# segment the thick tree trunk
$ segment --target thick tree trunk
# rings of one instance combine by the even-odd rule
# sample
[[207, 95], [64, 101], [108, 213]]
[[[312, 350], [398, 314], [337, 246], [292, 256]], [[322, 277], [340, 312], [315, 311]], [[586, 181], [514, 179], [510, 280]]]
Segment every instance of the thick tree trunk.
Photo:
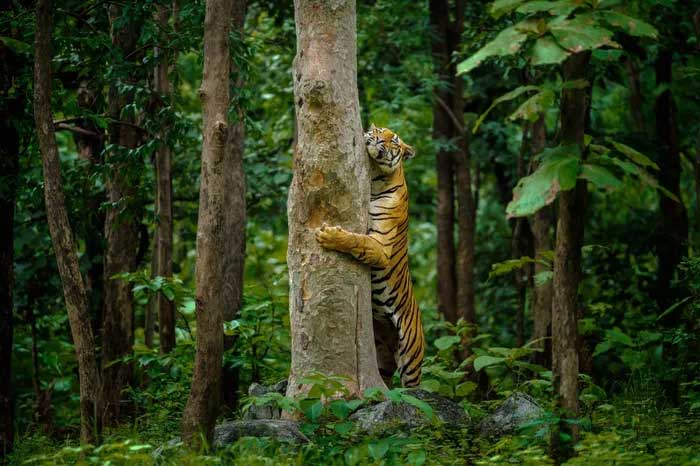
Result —
[[433, 120], [433, 139], [442, 145], [436, 155], [437, 189], [437, 211], [436, 215], [437, 237], [437, 257], [438, 309], [447, 321], [455, 323], [458, 318], [454, 227], [455, 218], [453, 157], [451, 153], [443, 148], [445, 143], [453, 137], [453, 124], [449, 115], [451, 95], [446, 83], [452, 80], [450, 73], [448, 36], [449, 32], [449, 8], [446, 0], [431, 0], [429, 3], [432, 32], [432, 52], [437, 77], [442, 84], [434, 89]]
[[[18, 110], [15, 105], [7, 106], [2, 105], [0, 109], [0, 177], [0, 380], [5, 382], [0, 383], [0, 464], [5, 454], [12, 450], [14, 435], [14, 410], [11, 365], [13, 350], [13, 337], [14, 253], [14, 218], [16, 195], [19, 171], [19, 135], [12, 123], [12, 110]], [[0, 99], [4, 98], [6, 91], [10, 88], [12, 71], [8, 65], [9, 61], [4, 61], [0, 66]], [[1, 57], [5, 51], [0, 50]]]
[[[578, 287], [581, 275], [581, 249], [583, 240], [585, 213], [586, 185], [585, 181], [579, 180], [575, 188], [560, 194], [554, 267], [552, 319], [553, 363], [553, 380], [555, 392], [563, 417], [576, 417], [578, 413], [578, 386], [579, 356], [577, 350]], [[581, 147], [582, 155], [584, 150], [583, 142], [587, 110], [587, 91], [583, 89], [567, 89], [562, 92], [561, 107], [561, 144], [577, 144]], [[590, 55], [585, 52], [573, 55], [566, 60], [563, 65], [564, 77], [566, 81], [585, 79]], [[559, 457], [569, 456], [572, 452], [571, 443], [561, 443], [559, 434], [555, 432], [553, 442]], [[558, 428], [572, 436], [573, 443], [578, 439], [578, 427], [562, 422]]]
[[[133, 304], [132, 285], [125, 280], [111, 278], [116, 274], [136, 271], [139, 246], [139, 229], [140, 207], [135, 204], [140, 168], [133, 166], [133, 162], [121, 160], [126, 152], [137, 147], [141, 142], [141, 132], [136, 126], [136, 117], [121, 117], [123, 107], [133, 102], [134, 92], [120, 93], [115, 82], [109, 89], [109, 114], [113, 120], [109, 128], [109, 140], [116, 148], [108, 154], [108, 161], [112, 164], [107, 181], [107, 199], [112, 207], [106, 212], [105, 230], [106, 246], [104, 268], [105, 277], [102, 344], [102, 366], [103, 376], [102, 401], [105, 412], [104, 421], [106, 425], [115, 425], [121, 416], [122, 393], [131, 378], [131, 366], [115, 361], [131, 353], [133, 344]], [[109, 8], [109, 13], [113, 46], [129, 61], [138, 59], [136, 52], [140, 26], [133, 21], [121, 22], [123, 6], [112, 4]], [[136, 82], [135, 78], [129, 77], [127, 81]]]
[[[245, 145], [245, 134], [244, 111], [238, 98], [233, 98], [237, 118], [230, 122], [230, 126], [227, 144], [227, 149], [231, 154], [231, 170], [227, 172], [228, 178], [227, 205], [228, 215], [227, 219], [228, 247], [225, 252], [228, 257], [228, 262], [226, 275], [228, 284], [226, 297], [228, 301], [224, 309], [224, 321], [231, 321], [239, 315], [243, 300], [243, 289], [246, 229], [246, 202], [245, 198], [246, 188], [243, 161]], [[239, 368], [224, 367], [222, 377], [223, 400], [227, 407], [232, 410], [236, 409], [239, 389], [238, 385], [239, 377]], [[234, 1], [233, 27], [240, 40], [243, 40], [243, 31], [246, 13], [246, 0]], [[233, 75], [234, 88], [243, 89], [244, 81], [241, 71], [234, 66]], [[224, 351], [231, 350], [235, 344], [235, 336], [224, 336]]]
[[347, 387], [351, 395], [360, 396], [367, 387], [385, 387], [378, 370], [372, 323], [369, 270], [366, 266], [340, 253], [323, 250], [314, 237], [315, 231], [325, 223], [340, 226], [350, 231], [365, 234], [368, 227], [370, 182], [369, 163], [360, 121], [356, 69], [356, 13], [354, 0], [328, 2], [316, 0], [295, 0], [297, 47], [293, 76], [298, 137], [293, 179], [288, 198], [289, 235], [288, 262], [290, 278], [290, 317], [292, 336], [292, 362], [288, 396], [296, 396], [308, 389], [300, 380], [313, 371], [349, 377]]
[[[160, 144], [155, 153], [156, 183], [156, 202], [155, 206], [157, 222], [154, 244], [155, 248], [153, 261], [155, 266], [154, 275], [172, 279], [173, 269], [173, 226], [172, 203], [172, 178], [171, 151], [167, 141], [168, 127], [160, 129]], [[157, 310], [159, 323], [160, 350], [162, 354], [168, 353], [175, 347], [175, 313], [174, 302], [170, 300], [162, 293], [158, 293], [155, 298], [155, 306]], [[171, 88], [168, 75], [170, 57], [165, 49], [156, 47], [155, 51], [158, 61], [154, 71], [154, 90], [163, 99], [158, 108], [169, 105], [171, 100]], [[161, 29], [166, 29], [170, 15], [170, 10], [159, 4], [156, 13], [156, 21]]]
[[183, 439], [192, 447], [199, 448], [202, 437], [211, 442], [215, 423], [219, 410], [221, 394], [222, 361], [224, 342], [222, 327], [226, 308], [232, 304], [228, 273], [232, 264], [227, 251], [230, 246], [230, 219], [231, 187], [229, 183], [236, 166], [235, 153], [228, 146], [234, 130], [228, 121], [231, 65], [229, 36], [231, 29], [234, 10], [240, 7], [240, 1], [207, 0], [204, 30], [204, 76], [199, 94], [203, 107], [203, 137], [200, 200], [197, 239], [196, 282], [197, 350], [191, 391], [183, 417]]
[[[680, 190], [681, 160], [681, 152], [675, 104], [671, 90], [667, 89], [657, 97], [655, 108], [657, 137], [659, 141], [660, 161], [659, 183], [666, 189], [677, 196], [679, 202], [660, 194], [659, 210], [660, 214], [660, 225], [657, 237], [658, 270], [657, 289], [657, 297], [660, 307], [664, 309], [673, 303], [674, 294], [671, 289], [671, 283], [678, 264], [688, 251], [688, 222], [686, 209], [683, 203]], [[672, 77], [673, 51], [661, 48], [655, 64], [657, 86], [671, 85]], [[671, 314], [668, 321], [673, 327], [677, 324], [680, 314], [676, 312]]]
[[[534, 286], [532, 299], [533, 333], [532, 339], [538, 341], [534, 347], [541, 349], [542, 353], [537, 353], [535, 360], [539, 364], [551, 369], [551, 339], [547, 338], [551, 336], [552, 288], [552, 279], [543, 284]], [[542, 252], [552, 250], [553, 246], [551, 237], [552, 211], [550, 207], [544, 207], [537, 212], [530, 218], [535, 258], [542, 260]], [[543, 114], [539, 119], [532, 124], [531, 130], [530, 149], [533, 156], [542, 152], [546, 145], [546, 126]], [[534, 275], [549, 270], [544, 264], [534, 263]], [[533, 162], [531, 171], [536, 170], [537, 165]]]
[[81, 438], [83, 442], [94, 442], [98, 437], [100, 428], [99, 415], [99, 395], [100, 377], [95, 356], [95, 343], [90, 322], [87, 297], [82, 277], [79, 268], [76, 248], [66, 209], [60, 171], [60, 164], [53, 123], [53, 117], [51, 109], [51, 51], [52, 10], [48, 0], [38, 0], [36, 15], [34, 90], [34, 111], [37, 134], [43, 165], [46, 212], [57, 263], [63, 286], [65, 301], [78, 363], [80, 390]]

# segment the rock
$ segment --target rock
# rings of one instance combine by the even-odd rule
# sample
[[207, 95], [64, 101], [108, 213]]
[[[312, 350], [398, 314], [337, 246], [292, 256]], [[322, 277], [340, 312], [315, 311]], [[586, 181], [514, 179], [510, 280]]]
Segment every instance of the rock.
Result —
[[269, 437], [281, 441], [296, 443], [308, 443], [309, 439], [299, 430], [299, 425], [296, 421], [266, 419], [268, 420], [251, 420], [231, 421], [220, 424], [216, 426], [214, 436], [214, 447], [220, 448], [236, 442], [240, 437]]
[[[419, 409], [407, 403], [395, 403], [391, 401], [385, 401], [360, 409], [349, 418], [355, 421], [360, 429], [372, 433], [399, 427], [416, 427], [430, 424], [431, 420]], [[461, 427], [467, 425], [470, 419], [467, 413], [456, 403], [439, 395], [420, 389], [411, 389], [406, 393], [426, 402], [431, 406], [436, 417], [448, 427]]]
[[[247, 411], [245, 412], [243, 417], [245, 420], [266, 419], [280, 419], [281, 415], [281, 410], [275, 407], [271, 404], [264, 404], [266, 405], [259, 406], [251, 405]], [[283, 395], [286, 393], [288, 381], [285, 379], [273, 385], [267, 386], [255, 383], [251, 384], [248, 391], [248, 395], [253, 396], [261, 396], [266, 394], [275, 392]]]
[[479, 424], [478, 429], [482, 436], [500, 436], [514, 433], [521, 424], [543, 417], [544, 412], [543, 408], [530, 396], [524, 393], [519, 392], [515, 392], [502, 402], [500, 406], [490, 415]]

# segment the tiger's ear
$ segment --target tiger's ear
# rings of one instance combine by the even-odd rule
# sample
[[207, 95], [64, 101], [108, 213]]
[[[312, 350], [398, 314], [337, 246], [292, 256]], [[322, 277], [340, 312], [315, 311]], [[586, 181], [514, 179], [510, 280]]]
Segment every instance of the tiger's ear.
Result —
[[369, 131], [375, 131], [377, 129], [375, 125], [373, 124], [375, 123], [371, 123], [370, 128], [369, 126]]
[[410, 159], [414, 157], [415, 155], [415, 151], [413, 147], [405, 144], [403, 146], [403, 156], [404, 160]]

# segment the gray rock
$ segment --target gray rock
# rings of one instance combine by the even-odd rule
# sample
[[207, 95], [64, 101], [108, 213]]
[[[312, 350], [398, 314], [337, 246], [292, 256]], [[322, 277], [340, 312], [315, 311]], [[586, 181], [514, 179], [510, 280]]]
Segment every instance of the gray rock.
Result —
[[214, 447], [220, 448], [236, 442], [240, 437], [269, 437], [281, 441], [296, 443], [308, 443], [309, 439], [299, 430], [299, 423], [287, 420], [269, 420], [251, 420], [231, 421], [220, 424], [216, 426], [214, 436]]
[[[362, 430], [372, 433], [394, 429], [398, 427], [416, 427], [430, 424], [431, 420], [419, 409], [407, 403], [395, 403], [391, 401], [385, 401], [360, 409], [349, 418], [356, 421], [357, 426]], [[461, 427], [467, 425], [470, 421], [468, 414], [458, 405], [450, 400], [434, 393], [419, 389], [412, 389], [406, 393], [428, 403], [432, 408], [437, 419], [448, 427]]]
[[524, 393], [519, 392], [515, 392], [506, 399], [492, 414], [487, 417], [479, 424], [478, 429], [482, 436], [498, 436], [513, 434], [521, 424], [543, 417], [544, 412], [543, 408], [530, 396]]
[[[264, 404], [266, 405], [259, 406], [251, 405], [242, 417], [246, 420], [267, 419], [280, 419], [281, 415], [281, 410], [275, 407], [271, 404]], [[273, 392], [279, 393], [283, 395], [286, 393], [288, 381], [285, 379], [273, 385], [267, 386], [255, 383], [251, 384], [248, 391], [248, 395], [253, 396], [261, 396]]]

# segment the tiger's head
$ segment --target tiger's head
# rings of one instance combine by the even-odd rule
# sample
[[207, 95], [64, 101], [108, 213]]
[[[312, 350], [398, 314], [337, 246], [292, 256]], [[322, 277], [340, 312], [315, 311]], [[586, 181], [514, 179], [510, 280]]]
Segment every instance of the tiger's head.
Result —
[[412, 158], [415, 154], [414, 148], [406, 144], [392, 131], [386, 128], [377, 128], [373, 123], [364, 135], [368, 154], [382, 173], [393, 173], [400, 165], [402, 160]]

